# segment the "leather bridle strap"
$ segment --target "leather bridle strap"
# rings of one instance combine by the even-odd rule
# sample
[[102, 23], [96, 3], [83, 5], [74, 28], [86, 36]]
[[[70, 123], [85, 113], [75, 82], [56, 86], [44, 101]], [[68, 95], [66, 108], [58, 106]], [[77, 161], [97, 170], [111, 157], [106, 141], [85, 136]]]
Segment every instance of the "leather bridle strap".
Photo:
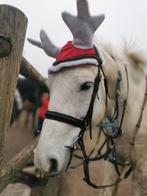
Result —
[[49, 119], [54, 120], [68, 124], [72, 125], [73, 126], [78, 127], [82, 129], [84, 126], [85, 128], [85, 125], [83, 121], [72, 116], [66, 114], [60, 113], [53, 111], [47, 111], [45, 115], [46, 118]]

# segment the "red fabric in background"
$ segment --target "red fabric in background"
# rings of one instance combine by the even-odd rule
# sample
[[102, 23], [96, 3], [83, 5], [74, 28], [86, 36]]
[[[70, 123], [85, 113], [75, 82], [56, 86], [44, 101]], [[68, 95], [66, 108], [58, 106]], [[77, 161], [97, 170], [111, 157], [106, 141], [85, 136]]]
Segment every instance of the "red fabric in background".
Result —
[[48, 99], [47, 97], [43, 99], [41, 103], [41, 105], [38, 110], [38, 114], [39, 118], [42, 118], [40, 119], [44, 120], [46, 111], [47, 111], [49, 102], [49, 97]]

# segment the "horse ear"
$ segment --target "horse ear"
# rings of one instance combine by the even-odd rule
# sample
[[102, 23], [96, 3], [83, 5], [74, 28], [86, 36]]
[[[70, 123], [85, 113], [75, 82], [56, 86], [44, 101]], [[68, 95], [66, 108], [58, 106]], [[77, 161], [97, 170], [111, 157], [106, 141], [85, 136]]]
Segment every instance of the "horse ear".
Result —
[[47, 55], [51, 57], [56, 58], [59, 53], [60, 49], [53, 44], [49, 38], [44, 30], [41, 30], [40, 33], [40, 38], [41, 42], [37, 41], [33, 39], [28, 38], [27, 40], [33, 45], [34, 45], [44, 50]]

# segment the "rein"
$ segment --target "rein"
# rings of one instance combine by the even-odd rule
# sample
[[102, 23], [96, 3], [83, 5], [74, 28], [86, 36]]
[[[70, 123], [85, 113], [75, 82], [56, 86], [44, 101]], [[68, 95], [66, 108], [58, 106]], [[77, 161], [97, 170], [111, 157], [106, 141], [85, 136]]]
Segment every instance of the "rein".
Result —
[[132, 151], [133, 147], [134, 147], [135, 143], [136, 136], [138, 132], [142, 122], [142, 119], [145, 106], [147, 102], [147, 76], [146, 79], [146, 87], [144, 97], [143, 103], [141, 108], [141, 112], [138, 120], [136, 125], [133, 137], [131, 142], [130, 143], [131, 147], [132, 147], [130, 151]]
[[[124, 101], [123, 108], [120, 121], [120, 125], [118, 119], [120, 111], [119, 110], [119, 92], [120, 88], [121, 76], [119, 72], [118, 73], [118, 78], [116, 86], [116, 91], [115, 110], [113, 115], [111, 119], [107, 119], [107, 121], [103, 122], [96, 126], [100, 128], [100, 134], [102, 131], [106, 138], [104, 142], [99, 149], [96, 156], [92, 158], [92, 155], [95, 150], [95, 148], [93, 148], [89, 154], [89, 155], [86, 154], [85, 147], [83, 140], [83, 134], [80, 139], [79, 137], [78, 139], [79, 145], [83, 154], [83, 157], [78, 156], [74, 154], [75, 157], [83, 160], [84, 172], [85, 178], [84, 176], [84, 181], [86, 181], [88, 185], [89, 185], [97, 189], [106, 188], [107, 188], [118, 185], [123, 178], [127, 178], [130, 173], [132, 169], [132, 167], [129, 162], [120, 162], [118, 159], [118, 154], [117, 154], [114, 140], [118, 137], [122, 135], [122, 131], [121, 128], [125, 113], [128, 96], [129, 88], [128, 74], [126, 66], [125, 67], [127, 82], [127, 93], [126, 98]], [[113, 164], [118, 175], [118, 177], [112, 184], [102, 185], [97, 185], [92, 182], [90, 178], [89, 167], [90, 160], [91, 161], [95, 161], [100, 160], [102, 159], [107, 160]], [[123, 171], [121, 172], [119, 171], [118, 166], [122, 166], [123, 167]], [[102, 149], [106, 146], [106, 151], [103, 153], [101, 153]], [[111, 133], [106, 129], [112, 129]], [[95, 146], [98, 144], [99, 136], [98, 138]]]

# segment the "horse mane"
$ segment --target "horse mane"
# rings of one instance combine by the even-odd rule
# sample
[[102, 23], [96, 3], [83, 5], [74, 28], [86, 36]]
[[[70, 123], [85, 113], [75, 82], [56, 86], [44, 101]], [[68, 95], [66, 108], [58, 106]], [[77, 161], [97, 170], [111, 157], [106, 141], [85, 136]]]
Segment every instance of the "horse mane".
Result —
[[144, 52], [145, 51], [143, 51], [139, 49], [137, 49], [133, 47], [124, 47], [124, 52], [128, 59], [135, 68], [138, 69], [142, 70], [144, 72], [147, 67], [147, 58]]
[[145, 51], [142, 50], [137, 47], [137, 44], [131, 44], [124, 41], [124, 43], [122, 47], [120, 48], [117, 47], [117, 50], [116, 47], [109, 43], [101, 43], [101, 41], [99, 42], [96, 40], [93, 41], [99, 46], [100, 43], [100, 48], [101, 48], [107, 53], [115, 58], [116, 60], [124, 62], [125, 61], [130, 64], [136, 69], [138, 69], [142, 71], [147, 73], [147, 55], [145, 55]]

